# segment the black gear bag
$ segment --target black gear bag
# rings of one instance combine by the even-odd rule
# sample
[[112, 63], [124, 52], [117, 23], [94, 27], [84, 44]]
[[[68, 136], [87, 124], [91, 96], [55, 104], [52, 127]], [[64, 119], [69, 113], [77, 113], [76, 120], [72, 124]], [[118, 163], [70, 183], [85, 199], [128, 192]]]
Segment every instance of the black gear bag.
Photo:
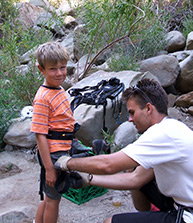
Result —
[[[97, 85], [93, 86], [86, 86], [82, 88], [73, 88], [68, 91], [69, 95], [75, 98], [71, 101], [71, 108], [73, 112], [79, 105], [83, 103], [91, 105], [95, 105], [95, 109], [96, 107], [97, 109], [98, 105], [103, 105], [103, 130], [107, 132], [107, 129], [105, 125], [105, 117], [106, 111], [107, 99], [111, 99], [112, 103], [112, 107], [113, 105], [115, 111], [116, 100], [117, 96], [124, 90], [124, 84], [120, 82], [121, 81], [117, 78], [114, 77], [108, 80], [104, 80], [100, 81]], [[121, 111], [122, 103], [120, 103], [119, 106], [119, 110], [117, 118], [119, 119], [119, 118]]]

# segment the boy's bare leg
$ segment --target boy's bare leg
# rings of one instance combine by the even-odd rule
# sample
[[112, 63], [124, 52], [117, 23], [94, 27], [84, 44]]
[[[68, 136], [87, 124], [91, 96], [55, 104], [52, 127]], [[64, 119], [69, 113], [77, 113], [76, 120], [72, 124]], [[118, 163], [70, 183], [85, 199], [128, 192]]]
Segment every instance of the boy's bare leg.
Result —
[[43, 223], [43, 217], [45, 206], [45, 201], [46, 200], [42, 201], [39, 205], [37, 210], [35, 219], [35, 223]]
[[136, 210], [141, 211], [150, 211], [151, 209], [151, 204], [150, 202], [144, 194], [139, 190], [133, 190], [131, 191], [133, 203], [136, 209]]
[[105, 223], [111, 223], [112, 221], [112, 217], [107, 218], [104, 222]]
[[44, 213], [44, 217], [43, 215], [44, 220], [43, 223], [57, 223], [59, 208], [60, 199], [58, 200], [53, 200], [46, 196], [46, 203]]
[[36, 216], [35, 221], [37, 223], [57, 223], [59, 208], [59, 204], [61, 199], [57, 200], [53, 200], [46, 196], [45, 195], [45, 200], [39, 205]]

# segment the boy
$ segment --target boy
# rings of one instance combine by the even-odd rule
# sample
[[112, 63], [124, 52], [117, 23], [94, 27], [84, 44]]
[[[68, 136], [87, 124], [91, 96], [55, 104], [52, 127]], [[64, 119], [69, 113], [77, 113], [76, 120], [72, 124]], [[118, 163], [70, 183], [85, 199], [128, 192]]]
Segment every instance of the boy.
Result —
[[33, 115], [31, 129], [36, 135], [38, 149], [44, 169], [44, 176], [41, 177], [43, 190], [45, 194], [45, 199], [40, 204], [37, 210], [35, 221], [35, 223], [56, 223], [58, 218], [59, 205], [61, 196], [54, 187], [55, 182], [57, 178], [57, 173], [53, 166], [55, 162], [61, 155], [69, 155], [69, 151], [72, 143], [75, 120], [68, 101], [65, 90], [61, 86], [67, 75], [67, 63], [69, 56], [65, 48], [58, 42], [49, 42], [39, 46], [36, 52], [36, 56], [39, 64], [38, 68], [45, 78], [43, 85], [40, 86], [35, 96], [33, 104]]

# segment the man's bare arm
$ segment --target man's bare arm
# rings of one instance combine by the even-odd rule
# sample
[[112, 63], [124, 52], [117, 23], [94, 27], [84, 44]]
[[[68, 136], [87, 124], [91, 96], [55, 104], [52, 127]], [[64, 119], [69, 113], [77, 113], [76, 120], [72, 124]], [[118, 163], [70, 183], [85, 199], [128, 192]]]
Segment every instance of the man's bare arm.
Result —
[[145, 169], [141, 166], [138, 166], [133, 172], [125, 173], [121, 173], [110, 175], [93, 175], [93, 178], [89, 185], [92, 185], [107, 188], [111, 189], [120, 190], [134, 190], [139, 189], [144, 185], [151, 181], [154, 177], [154, 174], [152, 169]]
[[[79, 158], [70, 158], [72, 159], [66, 161], [65, 165], [71, 170], [73, 170], [90, 173], [95, 174], [112, 174], [138, 166], [139, 164], [132, 159], [124, 153], [121, 151], [115, 153], [107, 155], [100, 155], [91, 157]], [[60, 163], [60, 158], [57, 162], [59, 161]]]

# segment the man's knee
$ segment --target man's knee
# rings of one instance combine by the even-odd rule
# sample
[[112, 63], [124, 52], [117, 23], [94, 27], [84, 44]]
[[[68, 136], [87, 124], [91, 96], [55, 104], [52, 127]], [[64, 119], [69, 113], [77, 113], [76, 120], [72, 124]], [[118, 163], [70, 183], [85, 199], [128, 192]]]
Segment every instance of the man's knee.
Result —
[[112, 223], [112, 217], [110, 217], [108, 218], [103, 222], [106, 223]]
[[150, 202], [144, 194], [139, 190], [133, 190], [131, 191], [133, 203], [136, 209], [136, 210], [141, 211], [150, 211], [151, 207], [151, 203]]

